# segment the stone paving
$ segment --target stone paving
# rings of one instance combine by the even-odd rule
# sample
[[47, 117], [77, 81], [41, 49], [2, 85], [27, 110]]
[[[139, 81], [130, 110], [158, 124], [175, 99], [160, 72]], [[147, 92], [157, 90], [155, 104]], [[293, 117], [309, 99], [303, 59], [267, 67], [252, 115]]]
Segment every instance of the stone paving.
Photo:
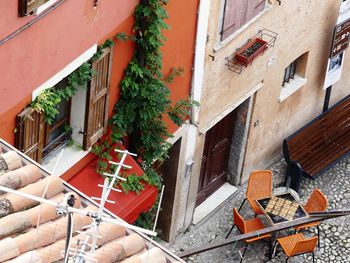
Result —
[[[187, 232], [177, 237], [175, 244], [169, 246], [172, 251], [177, 252], [185, 250], [205, 244], [224, 239], [230, 228], [233, 222], [232, 211], [233, 207], [239, 207], [245, 196], [245, 187], [239, 187], [238, 193], [233, 196], [212, 215], [208, 219], [196, 226], [192, 225]], [[314, 181], [308, 180], [303, 178], [300, 191], [299, 190], [300, 201], [304, 204], [314, 188], [319, 188], [328, 198], [330, 210], [337, 209], [350, 209], [350, 158], [346, 158], [339, 162], [329, 170]], [[315, 256], [315, 262], [319, 263], [322, 262], [350, 262], [350, 216], [323, 221], [321, 225], [321, 247], [316, 249]], [[243, 250], [244, 244], [242, 241], [237, 243], [192, 256], [184, 260], [191, 263], [212, 263], [240, 262], [239, 250]], [[268, 243], [263, 241], [258, 241], [250, 244], [245, 256], [244, 262], [256, 263], [261, 262], [285, 262], [286, 258], [280, 247], [277, 248], [276, 255], [272, 260], [268, 261]], [[273, 182], [275, 188], [283, 182], [286, 166], [284, 160], [281, 160], [268, 169], [273, 170], [274, 175]], [[312, 262], [312, 258], [311, 254], [306, 254], [294, 257], [288, 260], [292, 263], [301, 262]], [[244, 219], [253, 218], [254, 214], [246, 201], [241, 211]], [[279, 232], [279, 236], [283, 236], [294, 233], [291, 229]], [[314, 229], [302, 231], [304, 235], [311, 236], [315, 233]], [[236, 228], [232, 231], [231, 236], [239, 233]]]

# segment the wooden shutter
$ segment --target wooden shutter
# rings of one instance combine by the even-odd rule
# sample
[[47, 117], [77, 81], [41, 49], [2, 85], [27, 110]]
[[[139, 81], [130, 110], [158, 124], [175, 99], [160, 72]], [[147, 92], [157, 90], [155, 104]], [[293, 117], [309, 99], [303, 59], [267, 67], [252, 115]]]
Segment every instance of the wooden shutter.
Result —
[[30, 14], [36, 10], [39, 7], [49, 1], [50, 0], [19, 0], [19, 15], [21, 16], [25, 16]]
[[40, 163], [42, 159], [42, 155], [44, 135], [44, 131], [45, 125], [44, 120], [42, 115], [34, 110], [30, 106], [24, 110], [24, 111], [17, 115], [17, 119], [16, 120], [17, 124], [16, 128], [17, 128], [16, 136], [15, 145], [18, 149], [34, 160]]
[[242, 20], [245, 14], [245, 10], [246, 2], [248, 0], [226, 0], [225, 5], [224, 11], [223, 24], [221, 38], [222, 42], [224, 40], [241, 27], [242, 23]]
[[106, 48], [100, 58], [92, 63], [92, 68], [96, 73], [93, 77], [90, 83], [90, 87], [88, 91], [87, 101], [86, 106], [85, 133], [86, 132], [83, 143], [83, 148], [86, 150], [90, 148], [107, 130], [108, 115], [109, 101], [109, 89], [111, 72], [112, 60], [112, 48]]
[[255, 17], [265, 9], [266, 1], [267, 0], [247, 0], [248, 5], [247, 6], [246, 14], [244, 24], [248, 23], [251, 20]]

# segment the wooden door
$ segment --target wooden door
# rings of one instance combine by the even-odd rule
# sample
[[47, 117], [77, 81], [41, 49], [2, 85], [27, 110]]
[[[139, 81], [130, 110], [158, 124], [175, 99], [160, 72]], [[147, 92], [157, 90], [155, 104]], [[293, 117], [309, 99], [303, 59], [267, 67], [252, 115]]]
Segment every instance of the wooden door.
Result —
[[221, 186], [226, 182], [228, 162], [233, 132], [233, 129], [235, 117], [235, 112], [232, 112], [228, 115], [206, 133], [205, 144], [202, 159], [201, 169], [197, 199], [197, 206], [201, 203]]

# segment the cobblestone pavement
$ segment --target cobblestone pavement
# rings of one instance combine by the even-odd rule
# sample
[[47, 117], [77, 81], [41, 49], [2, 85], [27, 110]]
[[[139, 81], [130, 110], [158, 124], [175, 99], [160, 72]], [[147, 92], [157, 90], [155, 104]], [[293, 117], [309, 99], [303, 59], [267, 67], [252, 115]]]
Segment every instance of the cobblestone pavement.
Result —
[[[245, 196], [245, 187], [239, 187], [238, 194], [234, 195], [211, 216], [208, 220], [195, 226], [193, 225], [183, 234], [177, 237], [175, 244], [169, 246], [172, 251], [177, 252], [224, 239], [230, 228], [233, 222], [232, 211], [233, 207], [239, 207]], [[300, 191], [299, 190], [300, 201], [304, 204], [314, 188], [319, 188], [328, 198], [330, 210], [335, 209], [350, 209], [350, 157], [339, 162], [331, 169], [322, 175], [314, 181], [303, 178]], [[335, 219], [323, 221], [321, 225], [321, 247], [316, 249], [315, 256], [315, 262], [350, 262], [350, 216]], [[239, 262], [240, 258], [238, 250], [244, 247], [243, 241], [236, 244], [230, 245], [192, 256], [184, 260], [191, 263], [214, 263]], [[279, 247], [274, 258], [270, 261], [268, 259], [268, 243], [260, 240], [249, 245], [248, 249], [245, 256], [244, 262], [255, 263], [262, 262], [285, 262], [286, 257]], [[283, 181], [286, 167], [284, 159], [270, 167], [274, 174], [273, 182], [274, 187], [278, 185]], [[291, 258], [288, 262], [312, 262], [312, 258], [311, 254], [305, 254]], [[245, 203], [241, 211], [242, 215], [246, 219], [255, 217], [248, 203]], [[309, 236], [315, 234], [314, 229], [302, 231], [304, 235]], [[279, 236], [283, 236], [294, 233], [292, 230], [279, 232]], [[231, 234], [232, 236], [239, 233], [235, 228]]]

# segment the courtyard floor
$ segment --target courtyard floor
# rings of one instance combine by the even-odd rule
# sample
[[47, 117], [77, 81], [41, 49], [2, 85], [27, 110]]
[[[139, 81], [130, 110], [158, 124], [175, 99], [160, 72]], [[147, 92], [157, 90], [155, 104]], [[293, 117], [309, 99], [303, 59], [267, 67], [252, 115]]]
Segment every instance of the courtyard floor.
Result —
[[[193, 225], [184, 233], [177, 237], [175, 244], [167, 245], [174, 253], [184, 251], [188, 249], [224, 239], [233, 223], [232, 208], [239, 207], [245, 196], [246, 185], [238, 188], [237, 194], [233, 196], [213, 213], [210, 217], [197, 225]], [[350, 158], [345, 158], [334, 166], [329, 170], [314, 181], [303, 178], [299, 194], [301, 203], [305, 204], [308, 197], [315, 188], [319, 188], [328, 198], [329, 204], [329, 210], [350, 209]], [[350, 216], [323, 221], [320, 227], [321, 231], [321, 248], [316, 248], [315, 255], [315, 262], [343, 262], [350, 262]], [[215, 263], [240, 262], [239, 250], [244, 247], [243, 241], [238, 243], [215, 249], [185, 258], [186, 262], [195, 263]], [[277, 249], [275, 257], [271, 260], [268, 259], [268, 243], [263, 241], [253, 242], [249, 247], [244, 258], [244, 262], [254, 263], [263, 262], [285, 262], [286, 257], [279, 246]], [[274, 187], [281, 185], [284, 179], [286, 166], [284, 160], [280, 160], [268, 169], [272, 170], [274, 175], [273, 182]], [[291, 258], [288, 262], [312, 262], [312, 258], [311, 254], [305, 254]], [[248, 203], [245, 203], [241, 211], [242, 215], [246, 219], [255, 217]], [[313, 229], [302, 231], [305, 236], [311, 236], [315, 233]], [[283, 236], [294, 233], [294, 230], [281, 231], [278, 235]], [[235, 227], [230, 236], [239, 234]]]

